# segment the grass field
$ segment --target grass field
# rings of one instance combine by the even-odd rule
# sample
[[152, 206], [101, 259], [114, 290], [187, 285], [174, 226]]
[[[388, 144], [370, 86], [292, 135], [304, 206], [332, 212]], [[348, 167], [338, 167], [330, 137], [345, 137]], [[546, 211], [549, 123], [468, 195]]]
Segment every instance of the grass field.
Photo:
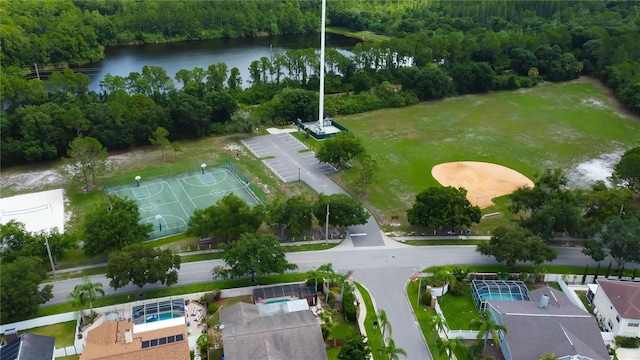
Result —
[[40, 327], [30, 329], [24, 332], [39, 335], [55, 337], [55, 348], [61, 348], [73, 345], [74, 341], [76, 321], [75, 320], [67, 322], [61, 323]]
[[[342, 117], [336, 119], [362, 140], [366, 149], [378, 162], [380, 170], [375, 181], [368, 189], [367, 199], [388, 218], [392, 215], [400, 216], [400, 221], [406, 220], [406, 209], [412, 205], [416, 193], [438, 184], [431, 174], [432, 167], [441, 163], [464, 160], [497, 163], [514, 169], [531, 178], [545, 169], [558, 167], [568, 170], [582, 162], [615, 151], [622, 151], [638, 144], [640, 121], [620, 113], [603, 88], [594, 84], [577, 81], [557, 84], [543, 84], [531, 89], [465, 96], [420, 104], [404, 108], [389, 109]], [[342, 180], [354, 188], [355, 172], [342, 174]]]

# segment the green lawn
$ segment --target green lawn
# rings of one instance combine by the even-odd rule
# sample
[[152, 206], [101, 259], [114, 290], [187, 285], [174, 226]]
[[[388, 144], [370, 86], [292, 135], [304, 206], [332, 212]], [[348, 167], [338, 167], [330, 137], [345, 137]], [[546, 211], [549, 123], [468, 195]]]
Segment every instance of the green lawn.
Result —
[[425, 307], [421, 304], [416, 306], [418, 287], [418, 283], [413, 281], [408, 283], [407, 288], [407, 296], [409, 302], [413, 308], [415, 315], [432, 356], [433, 360], [447, 360], [447, 356], [438, 352], [435, 345], [437, 333], [434, 327], [429, 325], [429, 321], [431, 317], [437, 315], [434, 309]]
[[55, 337], [55, 348], [61, 348], [73, 345], [74, 343], [76, 320], [67, 322], [61, 323], [40, 327], [30, 329], [24, 332], [27, 333]]
[[595, 315], [593, 312], [593, 309], [589, 303], [587, 297], [587, 291], [575, 291], [578, 296], [585, 307], [586, 307], [590, 314]]
[[359, 39], [370, 42], [380, 42], [391, 39], [390, 37], [384, 35], [373, 33], [369, 31], [352, 31], [346, 28], [338, 27], [326, 27], [326, 33], [332, 33], [339, 34], [345, 36]]
[[[401, 222], [406, 222], [406, 211], [411, 205], [417, 192], [438, 184], [431, 174], [432, 167], [441, 163], [464, 160], [497, 163], [517, 170], [530, 178], [550, 167], [570, 169], [585, 160], [597, 158], [602, 154], [637, 146], [640, 123], [635, 119], [618, 114], [602, 87], [590, 83], [571, 82], [554, 84], [541, 84], [536, 88], [457, 97], [440, 101], [426, 102], [405, 108], [387, 109], [360, 114], [338, 117], [338, 121], [361, 139], [367, 151], [378, 163], [380, 170], [374, 183], [369, 186], [367, 199], [388, 218], [395, 214]], [[347, 172], [341, 175], [343, 180], [355, 189], [355, 172]]]
[[[356, 287], [357, 287], [363, 299], [366, 310], [365, 329], [368, 340], [372, 353], [374, 360], [384, 360], [379, 351], [378, 351], [381, 347], [381, 332], [379, 328], [374, 330], [373, 327], [373, 322], [377, 320], [377, 316], [369, 293], [360, 284], [356, 283]], [[364, 304], [360, 304], [361, 307]]]
[[470, 326], [470, 322], [474, 319], [480, 319], [472, 297], [470, 285], [466, 285], [462, 296], [455, 296], [451, 294], [446, 294], [442, 297], [438, 297], [439, 304], [444, 314], [448, 325], [451, 330], [466, 329], [477, 329]]

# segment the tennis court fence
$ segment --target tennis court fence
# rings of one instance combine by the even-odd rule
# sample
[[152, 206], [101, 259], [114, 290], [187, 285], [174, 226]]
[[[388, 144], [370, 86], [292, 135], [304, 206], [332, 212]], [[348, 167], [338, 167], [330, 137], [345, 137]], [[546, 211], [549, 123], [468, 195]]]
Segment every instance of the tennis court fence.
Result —
[[247, 186], [250, 191], [256, 198], [261, 204], [265, 205], [267, 201], [266, 200], [266, 196], [262, 190], [257, 186], [249, 181], [246, 177], [229, 158], [225, 158], [225, 163], [228, 168], [236, 177], [243, 185]]
[[[158, 167], [142, 170], [134, 175], [129, 174], [113, 177], [103, 180], [103, 188], [106, 193], [110, 195], [110, 188], [126, 185], [135, 185], [135, 176], [140, 176], [142, 181], [161, 178], [167, 178], [176, 177], [185, 174], [198, 172], [202, 171], [202, 163], [189, 163], [163, 167]], [[210, 162], [206, 162], [206, 168], [210, 169], [218, 167], [226, 167], [253, 195], [258, 202], [264, 205], [267, 202], [265, 193], [257, 186], [249, 181], [248, 179], [228, 157], [215, 160]]]

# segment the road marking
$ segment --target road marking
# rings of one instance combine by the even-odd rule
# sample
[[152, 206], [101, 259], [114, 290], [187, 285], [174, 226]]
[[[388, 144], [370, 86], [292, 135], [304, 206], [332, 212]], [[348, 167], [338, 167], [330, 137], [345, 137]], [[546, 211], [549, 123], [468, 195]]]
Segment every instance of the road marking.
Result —
[[356, 234], [350, 234], [351, 237], [358, 236], [365, 236], [368, 234], [366, 233], [358, 233]]

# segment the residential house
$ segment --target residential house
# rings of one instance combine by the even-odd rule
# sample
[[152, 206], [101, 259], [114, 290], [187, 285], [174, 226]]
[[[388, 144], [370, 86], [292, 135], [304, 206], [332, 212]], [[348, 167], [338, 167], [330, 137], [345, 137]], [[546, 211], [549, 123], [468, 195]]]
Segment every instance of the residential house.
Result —
[[326, 359], [327, 355], [322, 334], [320, 323], [308, 308], [307, 300], [300, 300], [268, 304], [255, 304], [238, 303], [221, 310], [220, 315], [225, 360], [263, 359], [268, 360], [311, 359]]
[[640, 282], [622, 281], [600, 279], [597, 281], [598, 286], [593, 297], [592, 303], [595, 311], [600, 322], [605, 331], [612, 332], [617, 336], [636, 337], [640, 337]]
[[0, 348], [0, 359], [5, 360], [54, 360], [55, 342], [55, 338], [53, 337], [24, 333], [6, 345]]
[[563, 292], [547, 287], [529, 292], [530, 301], [519, 301], [487, 300], [486, 304], [495, 322], [506, 326], [508, 332], [499, 332], [500, 348], [506, 360], [537, 360], [542, 356], [552, 353], [560, 360], [578, 359], [583, 360], [609, 360], [609, 355], [595, 318], [590, 314], [572, 303]]
[[112, 318], [108, 315], [106, 320], [88, 333], [84, 350], [79, 360], [96, 360], [100, 359], [119, 360], [155, 360], [160, 359], [183, 360], [190, 360], [187, 325], [187, 314], [184, 299], [172, 299], [168, 300], [154, 301], [133, 306], [130, 318]]

